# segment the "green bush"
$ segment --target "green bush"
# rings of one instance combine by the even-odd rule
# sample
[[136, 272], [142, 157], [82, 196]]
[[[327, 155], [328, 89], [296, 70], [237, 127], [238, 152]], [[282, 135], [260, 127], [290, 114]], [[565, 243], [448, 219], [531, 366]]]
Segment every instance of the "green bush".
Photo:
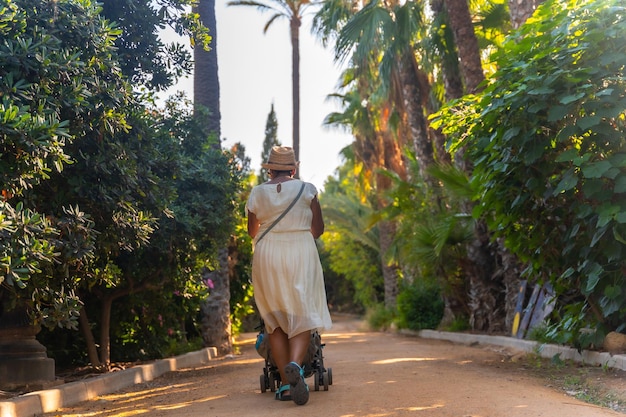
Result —
[[443, 316], [444, 308], [444, 303], [439, 288], [434, 284], [419, 282], [407, 285], [401, 289], [397, 297], [397, 304], [398, 314], [397, 323], [400, 328], [407, 328], [412, 330], [435, 329], [439, 324]]
[[461, 315], [461, 316], [456, 317], [448, 323], [442, 324], [440, 326], [440, 330], [444, 331], [453, 332], [463, 332], [471, 329], [469, 322], [469, 318], [466, 316]]
[[366, 315], [366, 321], [371, 330], [385, 330], [389, 328], [393, 322], [395, 314], [393, 310], [386, 308], [382, 303], [368, 308]]

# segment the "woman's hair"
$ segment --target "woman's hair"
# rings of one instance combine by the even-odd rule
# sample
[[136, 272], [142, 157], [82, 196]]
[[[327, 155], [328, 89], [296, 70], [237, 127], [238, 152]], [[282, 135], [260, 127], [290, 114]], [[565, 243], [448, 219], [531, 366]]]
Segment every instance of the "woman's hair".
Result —
[[292, 171], [293, 170], [276, 170], [270, 169], [269, 171], [275, 174], [285, 174], [290, 175]]

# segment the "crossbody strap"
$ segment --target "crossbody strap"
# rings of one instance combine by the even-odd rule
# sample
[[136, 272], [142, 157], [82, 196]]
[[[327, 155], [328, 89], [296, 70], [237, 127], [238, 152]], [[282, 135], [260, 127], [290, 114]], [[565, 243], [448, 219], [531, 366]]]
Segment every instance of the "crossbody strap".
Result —
[[268, 227], [261, 236], [257, 239], [256, 243], [257, 245], [265, 235], [283, 218], [296, 203], [299, 198], [301, 195], [305, 186], [305, 183], [303, 182], [299, 191], [296, 197], [295, 198], [280, 216]]

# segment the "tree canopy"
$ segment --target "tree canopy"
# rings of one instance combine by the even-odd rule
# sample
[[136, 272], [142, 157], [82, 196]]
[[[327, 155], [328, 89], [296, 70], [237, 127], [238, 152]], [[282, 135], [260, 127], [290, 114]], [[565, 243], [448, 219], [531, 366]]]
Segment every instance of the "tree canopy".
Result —
[[[234, 197], [239, 185], [238, 169], [232, 156], [212, 146], [217, 140], [194, 117], [191, 104], [182, 98], [174, 98], [162, 109], [155, 108], [149, 97], [131, 88], [130, 81], [142, 76], [122, 63], [117, 42], [129, 33], [104, 17], [100, 4], [89, 1], [3, 1], [0, 5], [0, 28], [4, 41], [0, 48], [0, 114], [3, 118], [0, 169], [3, 187], [0, 222], [2, 268], [6, 271], [0, 279], [0, 299], [4, 310], [19, 305], [28, 309], [34, 323], [53, 328], [60, 325], [75, 328], [80, 318], [81, 327], [95, 350], [91, 329], [99, 331], [100, 359], [90, 353], [91, 364], [109, 363], [109, 334], [113, 302], [125, 297], [128, 301], [118, 313], [114, 338], [130, 342], [137, 331], [124, 326], [141, 316], [145, 325], [154, 329], [166, 319], [170, 327], [180, 328], [180, 316], [174, 309], [162, 308], [178, 293], [183, 306], [192, 299], [191, 315], [211, 283], [202, 282], [201, 269], [214, 267], [214, 252], [227, 241], [234, 222]], [[160, 296], [137, 298], [140, 292], [149, 292]], [[142, 67], [143, 74], [159, 71]], [[152, 54], [164, 53], [157, 48]]]

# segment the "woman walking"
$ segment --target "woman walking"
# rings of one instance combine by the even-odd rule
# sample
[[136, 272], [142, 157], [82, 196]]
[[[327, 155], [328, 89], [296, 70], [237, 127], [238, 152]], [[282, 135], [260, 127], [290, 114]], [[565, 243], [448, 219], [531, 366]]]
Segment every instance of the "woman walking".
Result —
[[254, 240], [254, 252], [252, 266], [252, 277], [255, 301], [269, 336], [270, 354], [280, 373], [282, 383], [276, 393], [276, 400], [292, 400], [300, 406], [309, 400], [309, 389], [305, 381], [302, 366], [310, 343], [312, 330], [324, 331], [330, 328], [332, 324], [328, 308], [321, 264], [315, 241], [325, 230], [316, 187], [312, 184], [293, 178], [298, 165], [292, 148], [275, 146], [271, 151], [268, 161], [261, 165], [269, 171], [270, 181], [253, 188], [247, 203], [248, 223], [248, 233]]

